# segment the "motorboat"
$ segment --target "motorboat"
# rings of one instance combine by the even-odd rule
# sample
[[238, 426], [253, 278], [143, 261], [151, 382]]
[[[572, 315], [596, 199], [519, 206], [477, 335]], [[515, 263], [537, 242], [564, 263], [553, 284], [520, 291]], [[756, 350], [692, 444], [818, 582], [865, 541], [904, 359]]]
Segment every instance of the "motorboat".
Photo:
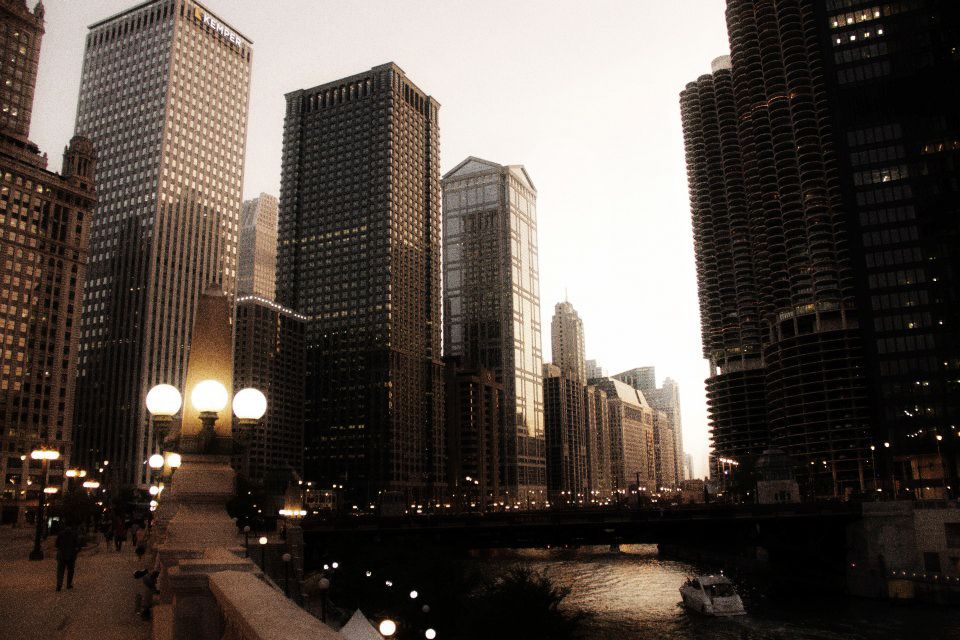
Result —
[[706, 575], [689, 578], [680, 589], [684, 606], [692, 610], [706, 615], [717, 616], [730, 616], [746, 614], [742, 601], [730, 580], [722, 575]]

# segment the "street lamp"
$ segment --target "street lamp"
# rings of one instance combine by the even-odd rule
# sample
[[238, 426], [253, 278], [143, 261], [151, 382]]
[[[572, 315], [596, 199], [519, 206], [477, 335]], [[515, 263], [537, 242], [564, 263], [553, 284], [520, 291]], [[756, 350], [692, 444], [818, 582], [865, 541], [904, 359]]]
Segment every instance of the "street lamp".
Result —
[[265, 545], [267, 544], [268, 540], [266, 536], [261, 536], [258, 541], [260, 546], [261, 551], [260, 556], [261, 554], [261, 570], [266, 574], [265, 567]]
[[43, 523], [45, 516], [45, 497], [48, 493], [46, 484], [47, 478], [48, 465], [50, 461], [59, 459], [60, 455], [58, 451], [50, 449], [41, 448], [31, 451], [30, 456], [32, 460], [41, 460], [41, 490], [39, 494], [38, 501], [34, 546], [29, 555], [29, 560], [43, 560], [43, 553], [41, 547], [41, 540]]
[[395, 622], [389, 619], [384, 619], [379, 625], [379, 631], [381, 635], [385, 637], [389, 637], [393, 636], [396, 632], [397, 626]]
[[290, 599], [289, 578], [289, 570], [290, 564], [292, 557], [290, 553], [285, 553], [281, 556], [284, 566], [284, 578], [285, 595]]
[[180, 392], [170, 384], [159, 384], [150, 389], [146, 397], [146, 403], [148, 411], [152, 416], [154, 425], [158, 435], [158, 444], [162, 447], [167, 436], [175, 414], [179, 411], [182, 405], [182, 398]]

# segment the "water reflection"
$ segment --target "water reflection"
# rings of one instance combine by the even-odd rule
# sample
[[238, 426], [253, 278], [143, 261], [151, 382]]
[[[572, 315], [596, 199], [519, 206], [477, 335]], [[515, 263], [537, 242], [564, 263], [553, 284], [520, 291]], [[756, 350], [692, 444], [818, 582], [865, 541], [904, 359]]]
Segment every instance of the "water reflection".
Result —
[[654, 545], [624, 545], [619, 554], [602, 547], [592, 547], [575, 550], [514, 550], [497, 552], [486, 558], [486, 562], [505, 565], [521, 563], [545, 572], [557, 582], [572, 589], [565, 605], [593, 613], [587, 637], [598, 640], [680, 639], [789, 640], [899, 640], [960, 638], [960, 613], [952, 609], [883, 603], [840, 598], [824, 600], [815, 593], [799, 593], [792, 599], [774, 599], [767, 596], [765, 588], [731, 575], [750, 615], [724, 619], [711, 618], [687, 612], [680, 604], [679, 587], [688, 576], [717, 570], [659, 558]]

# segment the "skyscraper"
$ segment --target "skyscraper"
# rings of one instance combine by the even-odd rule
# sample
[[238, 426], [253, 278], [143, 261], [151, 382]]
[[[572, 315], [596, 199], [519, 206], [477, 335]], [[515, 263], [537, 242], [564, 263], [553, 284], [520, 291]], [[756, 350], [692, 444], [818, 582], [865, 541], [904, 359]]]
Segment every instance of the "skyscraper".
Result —
[[587, 380], [585, 363], [584, 330], [582, 321], [571, 303], [564, 301], [555, 305], [555, 312], [551, 322], [552, 359], [555, 364], [562, 369], [571, 372], [572, 376], [582, 384]]
[[279, 222], [277, 301], [307, 316], [307, 384], [305, 473], [310, 479], [345, 485], [346, 494], [365, 506], [373, 504], [380, 491], [400, 492], [412, 499], [430, 497], [444, 489], [443, 376], [440, 349], [440, 210], [438, 102], [416, 86], [398, 66], [390, 62], [355, 75], [287, 94]]
[[303, 472], [303, 421], [305, 358], [305, 317], [257, 296], [240, 296], [236, 302], [234, 341], [234, 392], [251, 387], [263, 392], [267, 400], [267, 411], [251, 432], [244, 433], [234, 424], [234, 432], [246, 445], [246, 449], [235, 458], [235, 468], [249, 480], [260, 485], [273, 496], [282, 495], [294, 472], [301, 477]]
[[241, 215], [240, 231], [238, 247], [237, 282], [237, 295], [253, 295], [272, 301], [275, 297], [278, 201], [276, 197], [262, 192], [258, 197], [244, 202]]
[[589, 501], [588, 446], [586, 423], [584, 386], [573, 371], [548, 363], [543, 366], [544, 378], [544, 405], [548, 496], [551, 503], [581, 505]]
[[29, 134], [42, 38], [44, 33], [44, 10], [42, 1], [37, 2], [31, 13], [24, 0], [1, 0], [0, 5], [0, 24], [4, 25], [0, 36], [0, 102], [0, 132], [26, 140]]
[[591, 503], [599, 503], [608, 500], [612, 493], [611, 470], [611, 440], [609, 410], [606, 392], [593, 385], [583, 386], [587, 464], [587, 483]]
[[76, 423], [78, 453], [86, 465], [108, 459], [116, 483], [144, 482], [144, 461], [157, 445], [143, 402], [147, 391], [158, 382], [183, 387], [196, 301], [210, 284], [232, 293], [235, 288], [238, 235], [252, 50], [251, 42], [198, 2], [190, 0], [152, 0], [92, 25], [87, 34], [76, 124], [77, 132], [91, 137], [98, 152], [98, 184], [100, 199], [91, 228], [89, 276], [84, 296]]
[[[658, 474], [658, 486], [674, 487], [684, 478], [684, 456], [679, 391], [679, 385], [669, 377], [665, 379], [662, 387], [657, 388], [655, 366], [636, 368], [617, 374], [612, 378], [622, 381], [641, 392], [654, 412], [656, 463]], [[664, 416], [659, 416], [656, 412], [662, 412]]]
[[515, 504], [534, 507], [544, 505], [546, 484], [536, 200], [536, 190], [525, 168], [519, 165], [502, 165], [470, 156], [445, 175], [442, 182], [444, 199], [444, 346], [446, 355], [461, 356], [465, 362], [493, 370], [504, 386], [507, 422], [502, 443], [502, 486], [506, 498]]
[[42, 2], [31, 12], [22, 0], [1, 0], [0, 5], [0, 211], [0, 453], [0, 475], [4, 480], [1, 522], [21, 520], [22, 508], [36, 504], [41, 468], [28, 454], [39, 445], [59, 450], [62, 459], [51, 464], [47, 474], [54, 486], [62, 479], [63, 466], [70, 463], [82, 292], [86, 275], [90, 218], [96, 199], [95, 187], [96, 155], [89, 140], [75, 135], [64, 152], [61, 174], [48, 171], [46, 157], [28, 137], [43, 24]]
[[585, 360], [585, 367], [587, 379], [605, 377], [604, 369], [598, 362], [597, 360]]
[[895, 467], [877, 472], [881, 481], [893, 471], [905, 487], [929, 497], [956, 483], [958, 445], [953, 426], [960, 426], [960, 246], [958, 164], [960, 160], [960, 41], [960, 4], [949, 0], [924, 0], [907, 3], [835, 2], [813, 3], [823, 66], [823, 82], [829, 98], [833, 140], [839, 159], [840, 188], [847, 217], [869, 385], [873, 443], [882, 454], [890, 454]]
[[656, 487], [653, 416], [653, 411], [641, 392], [618, 380], [610, 378], [590, 380], [595, 387], [606, 392], [609, 414], [611, 477], [612, 490], [625, 495], [631, 486], [638, 490], [651, 491]]
[[738, 458], [746, 468], [768, 443], [783, 448], [801, 463], [813, 462], [819, 478], [810, 491], [838, 494], [847, 489], [862, 489], [868, 437], [867, 393], [860, 328], [848, 244], [847, 217], [841, 195], [813, 3], [806, 0], [769, 4], [730, 0], [726, 10], [731, 49], [730, 63], [719, 59], [712, 75], [689, 85], [681, 96], [698, 268], [705, 355], [712, 360], [711, 376], [707, 381], [715, 454]]

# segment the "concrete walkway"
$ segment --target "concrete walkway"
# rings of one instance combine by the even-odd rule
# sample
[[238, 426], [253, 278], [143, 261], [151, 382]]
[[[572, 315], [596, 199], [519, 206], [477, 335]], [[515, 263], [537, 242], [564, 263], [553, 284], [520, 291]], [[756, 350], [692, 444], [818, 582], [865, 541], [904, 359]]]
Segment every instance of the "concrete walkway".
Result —
[[15, 529], [0, 526], [0, 640], [147, 640], [150, 635], [150, 622], [141, 620], [134, 610], [135, 594], [139, 592], [140, 583], [132, 577], [137, 567], [137, 558], [131, 545], [125, 544], [122, 553], [108, 548], [101, 536], [99, 544], [90, 545], [78, 556], [73, 589], [56, 592], [56, 556], [53, 536], [46, 541], [44, 560], [31, 562], [27, 558], [32, 545], [31, 530]]

